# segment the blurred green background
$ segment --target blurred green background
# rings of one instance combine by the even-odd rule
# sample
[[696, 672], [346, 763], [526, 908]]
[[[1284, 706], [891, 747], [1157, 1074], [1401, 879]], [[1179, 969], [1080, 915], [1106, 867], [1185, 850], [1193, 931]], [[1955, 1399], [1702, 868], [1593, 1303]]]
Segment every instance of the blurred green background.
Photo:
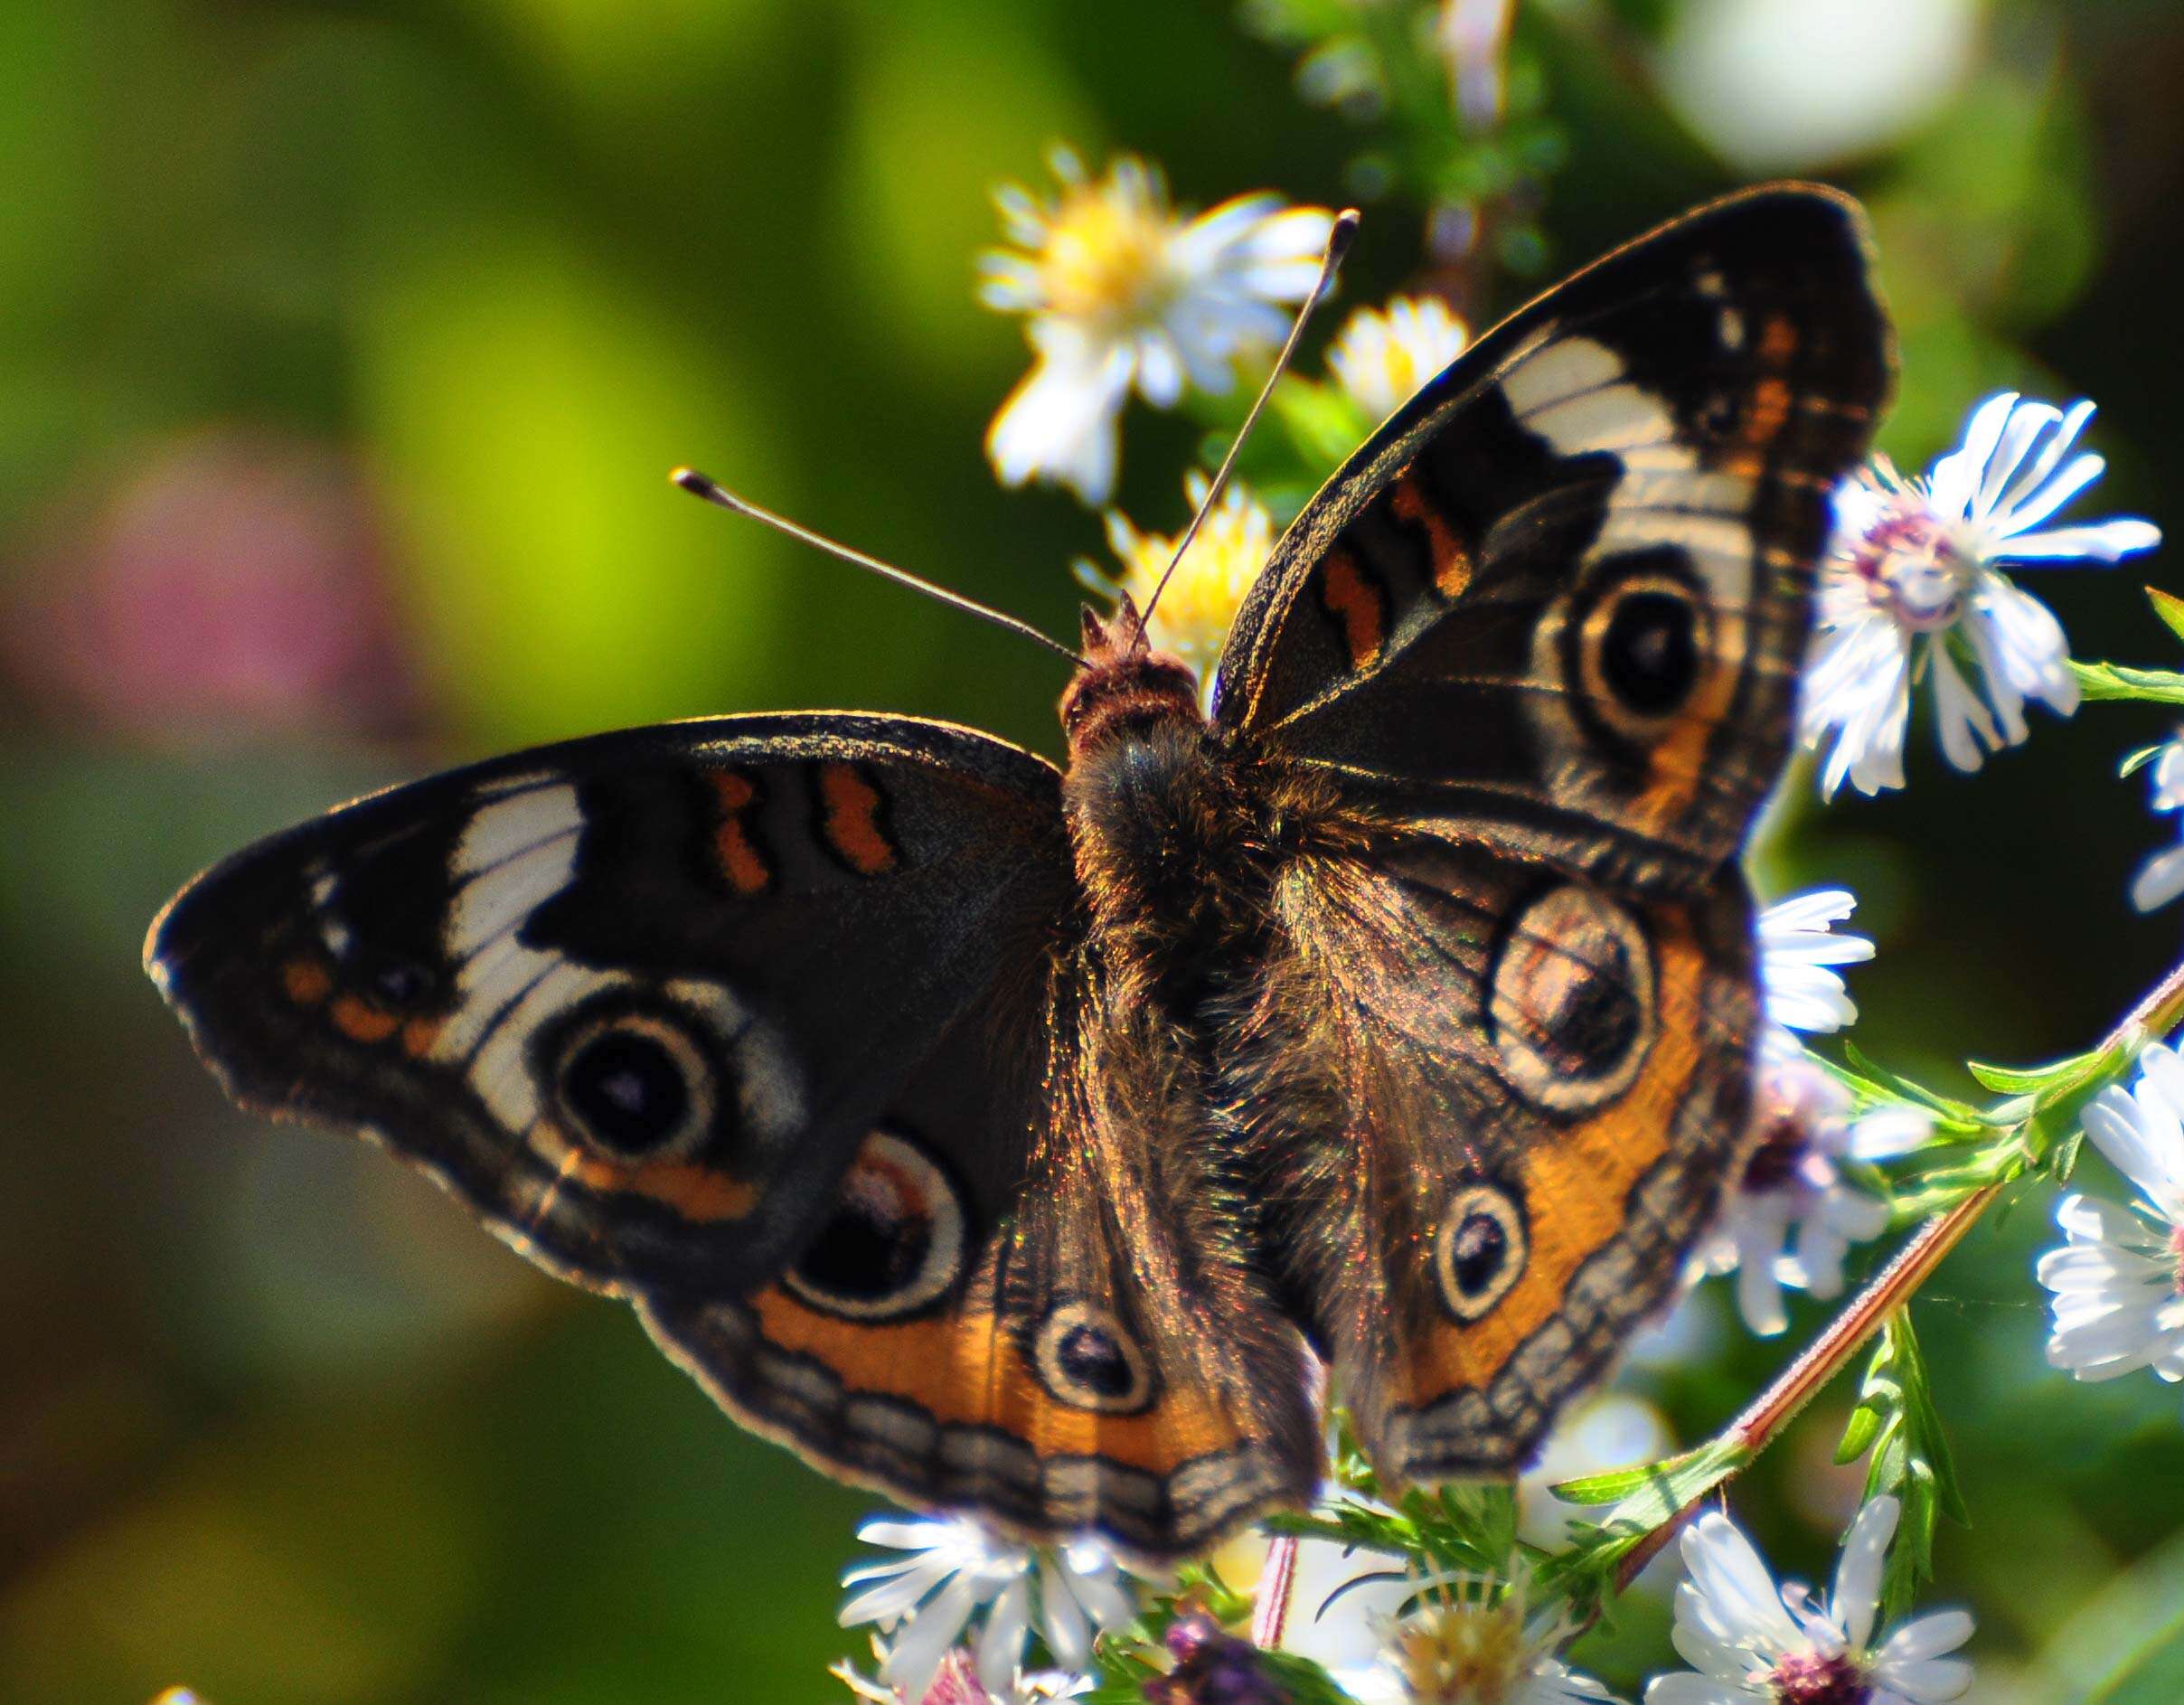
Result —
[[[0, 29], [0, 1700], [135, 1701], [185, 1681], [213, 1703], [791, 1701], [833, 1696], [835, 1578], [871, 1507], [724, 1422], [618, 1308], [540, 1278], [422, 1182], [352, 1142], [266, 1127], [226, 1109], [137, 967], [145, 924], [184, 877], [248, 839], [361, 790], [499, 749], [672, 715], [814, 704], [882, 708], [969, 721], [1055, 752], [1053, 659], [681, 498], [663, 476], [691, 460], [787, 513], [1065, 633], [1099, 523], [1062, 496], [998, 490], [979, 438], [1025, 360], [1020, 330], [971, 300], [995, 179], [1039, 180], [1048, 142], [1144, 152], [1198, 205], [1257, 186], [1329, 204], [1354, 196], [1372, 127], [1298, 98], [1292, 50], [1251, 34], [1219, 0], [12, 0]], [[1564, 158], [1544, 181], [1538, 236], [1477, 286], [1495, 307], [1696, 199], [1780, 171], [1827, 176], [1869, 197], [1903, 335], [1905, 398], [1887, 442], [1921, 466], [1988, 387], [2095, 397], [2111, 473], [2088, 512], [2134, 511], [2184, 529], [2170, 495], [2184, 457], [2177, 304], [2184, 273], [2184, 5], [1906, 0], [1562, 0], [1521, 9], [1520, 69]], [[1769, 882], [1848, 881], [1882, 956], [1853, 978], [1869, 1050], [1953, 1088], [1961, 1055], [2019, 1060], [2085, 1045], [2179, 950], [2177, 914], [2131, 915], [2127, 874], [2167, 834], [2113, 760], [2166, 729], [2139, 707], [2094, 706], [1969, 778], [1944, 770], [1920, 727], [1906, 795], [1800, 812]], [[1953, 1258], [1917, 1309], [1978, 1528], [1944, 1533], [1936, 1595], [1978, 1612], [1982, 1701], [2184, 1696], [2184, 1434], [2177, 1396], [2146, 1377], [2084, 1389], [2047, 1370], [2029, 1258], [2050, 1234], [2035, 1198]], [[1737, 1509], [1785, 1568], [1824, 1568], [1842, 1497], [1822, 1466], [1849, 1398], [1840, 1389], [1737, 1490]], [[2179, 580], [2164, 554], [2115, 571], [2032, 576], [2085, 655], [2174, 664], [2134, 586]], [[1643, 1376], [1687, 1441], [1718, 1425], [1788, 1352], [1719, 1321], [1707, 1361]], [[1168, 531], [1196, 427], [1138, 410], [1126, 424], [1123, 507]], [[1373, 302], [1418, 271], [1423, 210], [1398, 186], [1369, 212], [1343, 299]], [[1579, 1657], [1621, 1687], [1667, 1661], [1664, 1611], [1638, 1603]], [[2156, 1657], [2105, 1692], [2108, 1668], [2141, 1648]]]

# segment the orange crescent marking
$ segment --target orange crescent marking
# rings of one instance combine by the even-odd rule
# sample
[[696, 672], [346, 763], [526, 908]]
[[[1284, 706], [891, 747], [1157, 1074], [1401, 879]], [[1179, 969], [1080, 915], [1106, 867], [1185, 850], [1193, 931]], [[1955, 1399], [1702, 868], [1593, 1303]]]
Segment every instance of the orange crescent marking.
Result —
[[437, 1018], [413, 1018], [402, 1026], [401, 1042], [404, 1051], [412, 1058], [420, 1059], [429, 1054], [438, 1039], [444, 1025], [444, 1021]]
[[383, 1011], [353, 995], [344, 994], [334, 999], [329, 1009], [329, 1015], [335, 1028], [354, 1041], [365, 1044], [374, 1044], [383, 1041], [395, 1033], [401, 1022], [398, 1015]]
[[1440, 1323], [1424, 1335], [1397, 1380], [1403, 1407], [1424, 1408], [1461, 1386], [1485, 1387], [1532, 1333], [1559, 1311], [1576, 1270], [1622, 1229], [1626, 1198], [1639, 1179], [1667, 1152], [1674, 1115], [1698, 1074], [1707, 960], [1682, 911], [1664, 910], [1650, 914], [1658, 966], [1658, 1030], [1652, 1057], [1629, 1091], [1609, 1107], [1526, 1152], [1521, 1169], [1529, 1243], [1526, 1268], [1505, 1297], [1482, 1319], [1469, 1324]]
[[1426, 530], [1434, 568], [1434, 584], [1444, 597], [1453, 598], [1461, 595], [1469, 584], [1474, 567], [1472, 555], [1443, 513], [1434, 506], [1418, 486], [1412, 472], [1407, 469], [1397, 478], [1389, 496], [1395, 514]]
[[852, 764], [830, 762], [820, 771], [820, 787], [824, 807], [823, 828], [831, 844], [851, 868], [864, 876], [880, 875], [895, 868], [899, 862], [898, 850], [880, 826], [879, 815], [884, 796]]
[[1320, 593], [1323, 604], [1341, 623], [1353, 669], [1362, 670], [1378, 657], [1384, 639], [1384, 615], [1379, 589], [1368, 579], [1346, 551], [1331, 551], [1322, 566]]
[[1700, 689], [1678, 714], [1675, 724], [1648, 757], [1648, 782], [1627, 807], [1635, 825], [1643, 832], [1662, 831], [1690, 807], [1706, 770], [1706, 749], [1715, 730], [1727, 718], [1741, 673], [1745, 648], [1745, 623], [1742, 616], [1725, 613], [1715, 632]]
[[280, 974], [283, 990], [290, 1001], [298, 1005], [312, 1006], [325, 1000], [333, 988], [333, 979], [326, 966], [315, 959], [301, 957], [286, 962]]
[[560, 1167], [560, 1176], [601, 1194], [633, 1193], [645, 1196], [673, 1208], [686, 1220], [708, 1223], [741, 1220], [756, 1207], [761, 1192], [756, 1186], [735, 1179], [713, 1168], [668, 1160], [625, 1165], [586, 1155], [572, 1147]]
[[1025, 1443], [1040, 1456], [1097, 1455], [1155, 1474], [1166, 1474], [1187, 1460], [1242, 1442], [1244, 1436], [1228, 1414], [1199, 1392], [1169, 1387], [1151, 1408], [1140, 1415], [1116, 1416], [1068, 1408], [1049, 1396], [1022, 1361], [1012, 1325], [988, 1312], [882, 1323], [843, 1321], [814, 1311], [776, 1286], [751, 1298], [761, 1334], [771, 1345], [810, 1356], [840, 1377], [849, 1393], [889, 1395], [913, 1403], [943, 1424], [989, 1426]]
[[774, 873], [745, 825], [743, 817], [758, 800], [758, 787], [747, 777], [731, 769], [710, 771], [708, 778], [716, 792], [722, 815], [714, 835], [716, 861], [732, 887], [741, 895], [762, 893], [771, 883]]

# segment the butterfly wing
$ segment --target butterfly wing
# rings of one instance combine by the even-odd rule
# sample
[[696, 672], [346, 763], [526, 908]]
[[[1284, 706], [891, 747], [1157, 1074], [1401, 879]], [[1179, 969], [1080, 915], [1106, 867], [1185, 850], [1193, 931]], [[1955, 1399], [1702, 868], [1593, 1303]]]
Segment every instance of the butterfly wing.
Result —
[[[1316, 1485], [1321, 1438], [1302, 1342], [1239, 1248], [1217, 1184], [1197, 1164], [1194, 1106], [1167, 1093], [1181, 1066], [1136, 1003], [1117, 1000], [1088, 955], [1061, 956], [1004, 1008], [997, 1031], [961, 1030], [905, 1089], [852, 1169], [825, 1233], [780, 1282], [745, 1299], [659, 1295], [641, 1305], [654, 1333], [742, 1421], [847, 1475], [917, 1504], [975, 1511], [1008, 1531], [1035, 1539], [1092, 1528], [1131, 1553], [1159, 1559], [1199, 1551], [1270, 1503], [1304, 1504]], [[914, 1234], [890, 1270], [912, 1271], [926, 1249], [954, 1249], [946, 1288], [906, 1287], [898, 1300], [871, 1301], [875, 1248], [904, 1248], [902, 1202], [947, 1201], [937, 1239]], [[932, 1138], [983, 1130], [983, 1153]]]
[[1863, 223], [1853, 204], [1828, 191], [1786, 187], [1756, 191], [1707, 207], [1596, 263], [1485, 336], [1407, 404], [1312, 501], [1278, 544], [1233, 629], [1217, 687], [1216, 724], [1251, 750], [1314, 767], [1406, 816], [1494, 827], [1503, 841], [1576, 858], [1613, 861], [1646, 881], [1700, 878], [1731, 855], [1787, 751], [1795, 670], [1809, 627], [1811, 571], [1830, 524], [1830, 490], [1861, 452], [1889, 386], [1889, 336], [1867, 278]]
[[1217, 692], [1216, 729], [1239, 763], [1277, 778], [1312, 829], [1280, 870], [1262, 1003], [1228, 1055], [1228, 1084], [1266, 1176], [1270, 1243], [1380, 1467], [1396, 1480], [1514, 1470], [1531, 1455], [1558, 1405], [1597, 1379], [1634, 1323], [1663, 1304], [1746, 1140], [1757, 1019], [1746, 890], [1733, 858], [1789, 747], [1793, 688], [1832, 487], [1861, 453], [1889, 382], [1887, 325], [1866, 281], [1862, 221], [1831, 193], [1787, 187], [1721, 202], [1612, 255], [1492, 332], [1395, 417], [1299, 515], [1237, 621]]
[[1516, 1471], [1530, 1458], [1557, 1408], [1602, 1378], [1628, 1333], [1674, 1294], [1686, 1250], [1711, 1215], [1747, 1140], [1756, 1015], [1747, 907], [1740, 882], [1671, 899], [1610, 890], [1566, 868], [1353, 823], [1352, 847], [1297, 857], [1276, 882], [1274, 967], [1230, 1075], [1262, 1167], [1267, 1240], [1331, 1362], [1361, 1441], [1390, 1484]]
[[1035, 956], [1068, 890], [1055, 771], [1029, 754], [964, 730], [853, 716], [769, 716], [691, 722], [587, 739], [507, 758], [364, 799], [246, 851], [190, 885], [152, 929], [146, 966], [234, 1097], [256, 1110], [368, 1132], [428, 1171], [525, 1252], [562, 1276], [598, 1285], [748, 1286], [771, 1275], [809, 1229], [882, 1103], [954, 1018], [987, 1000], [1012, 961]]
[[984, 1510], [1028, 1533], [1100, 1527], [1139, 1551], [1172, 1552], [1310, 1476], [1311, 1426], [1294, 1337], [1262, 1301], [1257, 1336], [1193, 1333], [1191, 1311], [1241, 1307], [1236, 1270], [1196, 1258], [1187, 1191], [1147, 1165], [1143, 1126], [1118, 1127], [1105, 1095], [1146, 1057], [1106, 1014], [1097, 967], [1087, 961], [1054, 768], [974, 731], [893, 719], [831, 714], [729, 718], [606, 736], [508, 758], [366, 799], [250, 849], [193, 882], [153, 928], [146, 965], [231, 1093], [257, 1111], [362, 1131], [430, 1173], [520, 1250], [562, 1277], [633, 1296], [653, 1332], [735, 1415], [830, 1469], [920, 1502]]

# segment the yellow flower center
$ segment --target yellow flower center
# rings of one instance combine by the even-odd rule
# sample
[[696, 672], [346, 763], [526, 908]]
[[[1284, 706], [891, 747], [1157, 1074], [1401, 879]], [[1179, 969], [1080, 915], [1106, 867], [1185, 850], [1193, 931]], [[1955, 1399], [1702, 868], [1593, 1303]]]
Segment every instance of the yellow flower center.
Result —
[[1049, 309], [1066, 317], [1111, 324], [1147, 318], [1165, 289], [1165, 251], [1172, 230], [1163, 211], [1140, 197], [1127, 195], [1110, 186], [1080, 185], [1067, 192], [1049, 229], [1040, 271]]
[[1514, 1697], [1527, 1669], [1530, 1651], [1522, 1621], [1507, 1602], [1497, 1606], [1455, 1602], [1433, 1606], [1401, 1625], [1397, 1634], [1397, 1656], [1407, 1692], [1421, 1705], [1504, 1705]]

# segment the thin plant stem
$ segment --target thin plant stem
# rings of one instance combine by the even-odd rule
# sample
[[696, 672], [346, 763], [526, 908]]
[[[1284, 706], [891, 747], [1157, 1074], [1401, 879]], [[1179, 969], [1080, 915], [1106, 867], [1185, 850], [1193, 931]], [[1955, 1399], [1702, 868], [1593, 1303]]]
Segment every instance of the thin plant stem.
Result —
[[1263, 1650], [1278, 1649], [1283, 1638], [1294, 1585], [1298, 1541], [1293, 1535], [1276, 1535], [1272, 1540], [1255, 1604], [1250, 1635], [1252, 1644]]
[[[1887, 1265], [1840, 1313], [1826, 1330], [1732, 1423], [1725, 1437], [1741, 1450], [1746, 1465], [1848, 1364], [1886, 1321], [1905, 1306], [2004, 1188], [1997, 1182], [1982, 1188], [1944, 1213], [1928, 1220]], [[2128, 1049], [2134, 1054], [2146, 1040], [2169, 1033], [2184, 1019], [2184, 963], [2178, 964], [2104, 1040], [2099, 1051]], [[1618, 1569], [1617, 1587], [1626, 1587], [1718, 1490], [1718, 1485], [1680, 1509], [1633, 1549]]]

